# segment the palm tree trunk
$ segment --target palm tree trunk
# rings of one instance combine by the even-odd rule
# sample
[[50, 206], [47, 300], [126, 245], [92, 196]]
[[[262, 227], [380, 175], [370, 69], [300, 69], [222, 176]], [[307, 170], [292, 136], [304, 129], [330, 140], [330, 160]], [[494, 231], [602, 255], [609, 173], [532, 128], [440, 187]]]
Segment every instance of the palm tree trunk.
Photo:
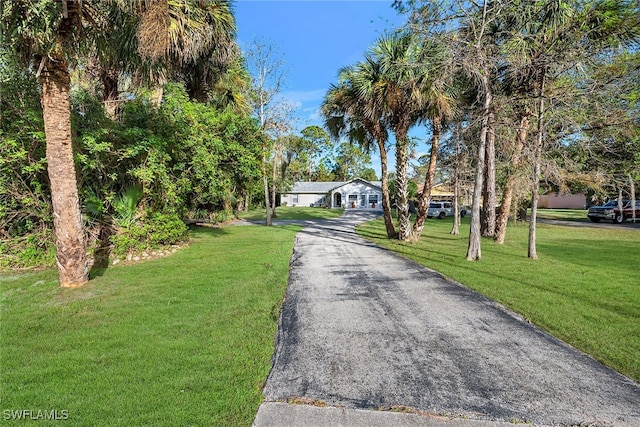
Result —
[[526, 114], [521, 117], [516, 139], [516, 144], [511, 161], [511, 170], [508, 176], [506, 185], [504, 190], [499, 214], [497, 219], [496, 232], [494, 238], [498, 244], [503, 244], [505, 239], [508, 220], [511, 209], [515, 187], [517, 182], [517, 174], [521, 161], [522, 151], [527, 137], [529, 122], [529, 116]]
[[389, 190], [387, 154], [384, 140], [378, 138], [378, 146], [380, 151], [381, 173], [382, 196], [383, 216], [386, 230], [388, 238], [397, 238], [397, 233], [394, 227], [391, 212], [391, 207]]
[[466, 259], [472, 261], [481, 259], [481, 235], [480, 212], [480, 201], [483, 185], [485, 159], [487, 136], [489, 132], [489, 125], [491, 118], [492, 94], [490, 88], [490, 84], [487, 77], [485, 77], [483, 83], [485, 95], [483, 114], [483, 121], [478, 150], [478, 155], [474, 188], [468, 249]]
[[117, 118], [118, 99], [119, 95], [118, 87], [119, 79], [119, 71], [115, 68], [102, 67], [100, 70], [100, 78], [103, 88], [103, 103], [106, 116], [113, 120]]
[[151, 104], [154, 106], [159, 108], [161, 106], [164, 92], [164, 86], [160, 84], [159, 84], [152, 90], [151, 97]]
[[434, 118], [432, 125], [432, 138], [430, 158], [427, 174], [426, 173], [423, 190], [418, 203], [417, 216], [412, 231], [412, 239], [416, 241], [419, 240], [424, 227], [424, 225], [427, 215], [431, 197], [431, 192], [435, 177], [435, 174], [439, 144], [439, 138], [441, 130], [441, 122], [439, 118]]
[[86, 250], [86, 240], [83, 227], [78, 192], [78, 188], [71, 137], [71, 124], [69, 95], [70, 79], [66, 62], [61, 56], [54, 60], [48, 59], [39, 79], [42, 90], [41, 100], [46, 138], [46, 152], [48, 176], [50, 181], [57, 252], [56, 258], [61, 287], [80, 287], [88, 281], [88, 270]]
[[399, 239], [403, 241], [409, 240], [411, 236], [411, 229], [409, 217], [408, 194], [408, 143], [407, 132], [401, 129], [400, 131], [396, 131], [396, 164], [397, 186], [397, 201], [399, 229]]

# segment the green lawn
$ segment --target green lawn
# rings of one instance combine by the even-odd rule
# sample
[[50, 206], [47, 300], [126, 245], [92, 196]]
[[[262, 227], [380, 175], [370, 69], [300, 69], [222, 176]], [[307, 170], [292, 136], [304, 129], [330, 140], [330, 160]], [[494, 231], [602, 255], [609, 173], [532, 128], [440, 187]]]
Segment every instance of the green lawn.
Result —
[[0, 363], [2, 411], [22, 410], [66, 412], [70, 425], [115, 426], [185, 425], [250, 426], [262, 398], [261, 390], [270, 368], [279, 311], [285, 290], [296, 227], [227, 227], [219, 229], [198, 229], [192, 233], [193, 243], [169, 257], [133, 265], [109, 268], [81, 289], [70, 290], [57, 287], [55, 271], [0, 275]]
[[[276, 220], [295, 220], [318, 219], [332, 219], [340, 217], [343, 213], [345, 209], [329, 209], [318, 207], [291, 207], [283, 206], [277, 208], [276, 211], [277, 216]], [[254, 221], [265, 220], [265, 209], [260, 210], [254, 210], [247, 212], [241, 212], [238, 216], [242, 219]]]
[[428, 220], [421, 241], [413, 244], [387, 240], [381, 219], [358, 226], [358, 233], [367, 239], [397, 252], [472, 288], [512, 309], [549, 332], [635, 380], [640, 382], [640, 280], [637, 257], [640, 252], [640, 230], [584, 228], [539, 224], [537, 230], [537, 249], [539, 261], [527, 259], [528, 223], [509, 227], [505, 245], [498, 245], [488, 238], [482, 240], [482, 260], [478, 262], [465, 261], [468, 242], [469, 220], [464, 218], [460, 236], [451, 235], [452, 219]]
[[[561, 220], [570, 221], [585, 222], [589, 222], [586, 209], [539, 209], [537, 213], [538, 218], [543, 219]], [[529, 209], [527, 214], [529, 219], [531, 210]]]

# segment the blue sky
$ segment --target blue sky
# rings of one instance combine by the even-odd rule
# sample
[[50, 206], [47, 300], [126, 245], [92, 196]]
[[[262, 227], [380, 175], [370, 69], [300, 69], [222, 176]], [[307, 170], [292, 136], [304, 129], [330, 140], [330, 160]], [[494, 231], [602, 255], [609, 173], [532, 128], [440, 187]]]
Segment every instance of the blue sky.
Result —
[[285, 62], [285, 86], [282, 91], [282, 96], [300, 105], [300, 118], [308, 123], [302, 123], [301, 129], [309, 124], [319, 124], [317, 110], [330, 84], [336, 82], [338, 70], [342, 67], [353, 64], [362, 59], [365, 51], [388, 29], [396, 28], [402, 24], [402, 20], [391, 6], [392, 0], [378, 0], [340, 1], [336, 0], [310, 1], [239, 0], [234, 3], [239, 45], [244, 49], [256, 38], [269, 42], [279, 50]]
[[[323, 125], [317, 110], [331, 83], [335, 83], [339, 69], [362, 60], [365, 52], [385, 31], [394, 29], [402, 25], [404, 21], [391, 6], [392, 0], [353, 0], [349, 1], [335, 0], [314, 1], [298, 0], [236, 0], [234, 4], [239, 46], [245, 50], [255, 38], [276, 46], [285, 62], [285, 85], [281, 92], [283, 97], [299, 106], [297, 114], [300, 120], [296, 127], [300, 129], [312, 124]], [[373, 167], [379, 174], [379, 158], [372, 153]]]

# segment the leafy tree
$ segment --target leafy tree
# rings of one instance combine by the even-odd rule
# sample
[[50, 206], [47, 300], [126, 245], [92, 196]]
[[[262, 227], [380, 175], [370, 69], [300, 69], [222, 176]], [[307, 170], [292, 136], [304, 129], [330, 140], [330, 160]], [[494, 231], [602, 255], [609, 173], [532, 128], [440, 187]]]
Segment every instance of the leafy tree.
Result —
[[[333, 170], [332, 172], [336, 179], [342, 181], [347, 181], [359, 177], [366, 179], [371, 179], [373, 170], [369, 166], [371, 162], [370, 155], [358, 146], [347, 142], [342, 142], [337, 148], [334, 160]], [[373, 177], [375, 180], [375, 172], [373, 172]]]
[[33, 73], [23, 69], [15, 58], [6, 49], [0, 48], [0, 233], [1, 238], [7, 246], [2, 252], [6, 253], [19, 251], [20, 245], [30, 235], [43, 244], [48, 244], [52, 239], [50, 231], [53, 225], [50, 193], [47, 176], [44, 127], [40, 102], [38, 83]]
[[[524, 165], [531, 165], [532, 198], [534, 215], [530, 224], [530, 256], [535, 259], [535, 216], [541, 176], [545, 172], [549, 179], [556, 180], [562, 173], [553, 172], [558, 167], [547, 163], [553, 154], [559, 159], [567, 159], [563, 150], [584, 138], [586, 121], [579, 122], [578, 114], [574, 113], [575, 119], [561, 121], [559, 115], [568, 99], [576, 94], [575, 105], [583, 105], [579, 98], [593, 99], [593, 93], [588, 90], [590, 83], [575, 79], [589, 63], [612, 56], [612, 49], [638, 40], [638, 6], [632, 2], [562, 0], [546, 1], [503, 1], [461, 2], [409, 0], [393, 2], [399, 11], [410, 14], [410, 27], [417, 33], [441, 37], [459, 60], [457, 65], [475, 89], [477, 101], [469, 104], [471, 111], [476, 111], [481, 122], [476, 160], [477, 168], [469, 246], [467, 259], [480, 259], [480, 235], [491, 235], [494, 193], [492, 186], [495, 154], [492, 147], [496, 136], [513, 140], [500, 154], [508, 165], [500, 217], [496, 227], [496, 241], [503, 241], [512, 198]], [[481, 191], [484, 199], [483, 220], [480, 224], [479, 202]], [[535, 142], [529, 138], [530, 121], [535, 125]], [[551, 140], [559, 144], [558, 150], [551, 150]], [[525, 164], [522, 157], [529, 152], [533, 154]], [[501, 104], [496, 122], [496, 99]], [[503, 123], [512, 123], [513, 130], [507, 128]], [[627, 176], [621, 180], [629, 183]]]
[[300, 157], [306, 157], [308, 169], [308, 179], [310, 180], [314, 170], [321, 156], [326, 152], [333, 149], [333, 144], [327, 132], [323, 128], [313, 125], [304, 128], [301, 132], [302, 137], [297, 151], [300, 153]]
[[536, 239], [536, 220], [541, 170], [541, 160], [546, 130], [544, 121], [547, 115], [545, 108], [551, 94], [550, 90], [561, 77], [570, 73], [583, 63], [602, 54], [603, 50], [610, 48], [614, 44], [624, 43], [638, 38], [640, 31], [638, 24], [637, 7], [624, 2], [586, 2], [559, 0], [548, 2], [533, 2], [518, 10], [514, 19], [523, 18], [522, 25], [517, 26], [509, 36], [508, 42], [511, 62], [531, 76], [534, 81], [533, 89], [536, 99], [536, 114], [537, 128], [534, 150], [534, 170], [532, 190], [532, 212], [530, 224], [528, 257], [537, 260]]

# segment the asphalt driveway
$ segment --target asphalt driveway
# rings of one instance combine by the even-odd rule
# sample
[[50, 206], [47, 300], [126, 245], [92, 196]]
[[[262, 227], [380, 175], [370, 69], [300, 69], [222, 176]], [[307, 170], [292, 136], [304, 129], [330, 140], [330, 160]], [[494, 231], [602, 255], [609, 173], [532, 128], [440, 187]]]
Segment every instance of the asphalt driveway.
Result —
[[[541, 425], [640, 426], [640, 385], [545, 333], [503, 307], [456, 283], [444, 279], [437, 273], [365, 241], [355, 234], [354, 225], [373, 214], [347, 211], [341, 219], [309, 224], [297, 235], [291, 266], [290, 281], [282, 313], [274, 364], [264, 390], [266, 405], [276, 402], [304, 402], [343, 408], [375, 409], [410, 408], [415, 412], [462, 420], [526, 422]], [[255, 425], [275, 425], [279, 423], [258, 418]]]

